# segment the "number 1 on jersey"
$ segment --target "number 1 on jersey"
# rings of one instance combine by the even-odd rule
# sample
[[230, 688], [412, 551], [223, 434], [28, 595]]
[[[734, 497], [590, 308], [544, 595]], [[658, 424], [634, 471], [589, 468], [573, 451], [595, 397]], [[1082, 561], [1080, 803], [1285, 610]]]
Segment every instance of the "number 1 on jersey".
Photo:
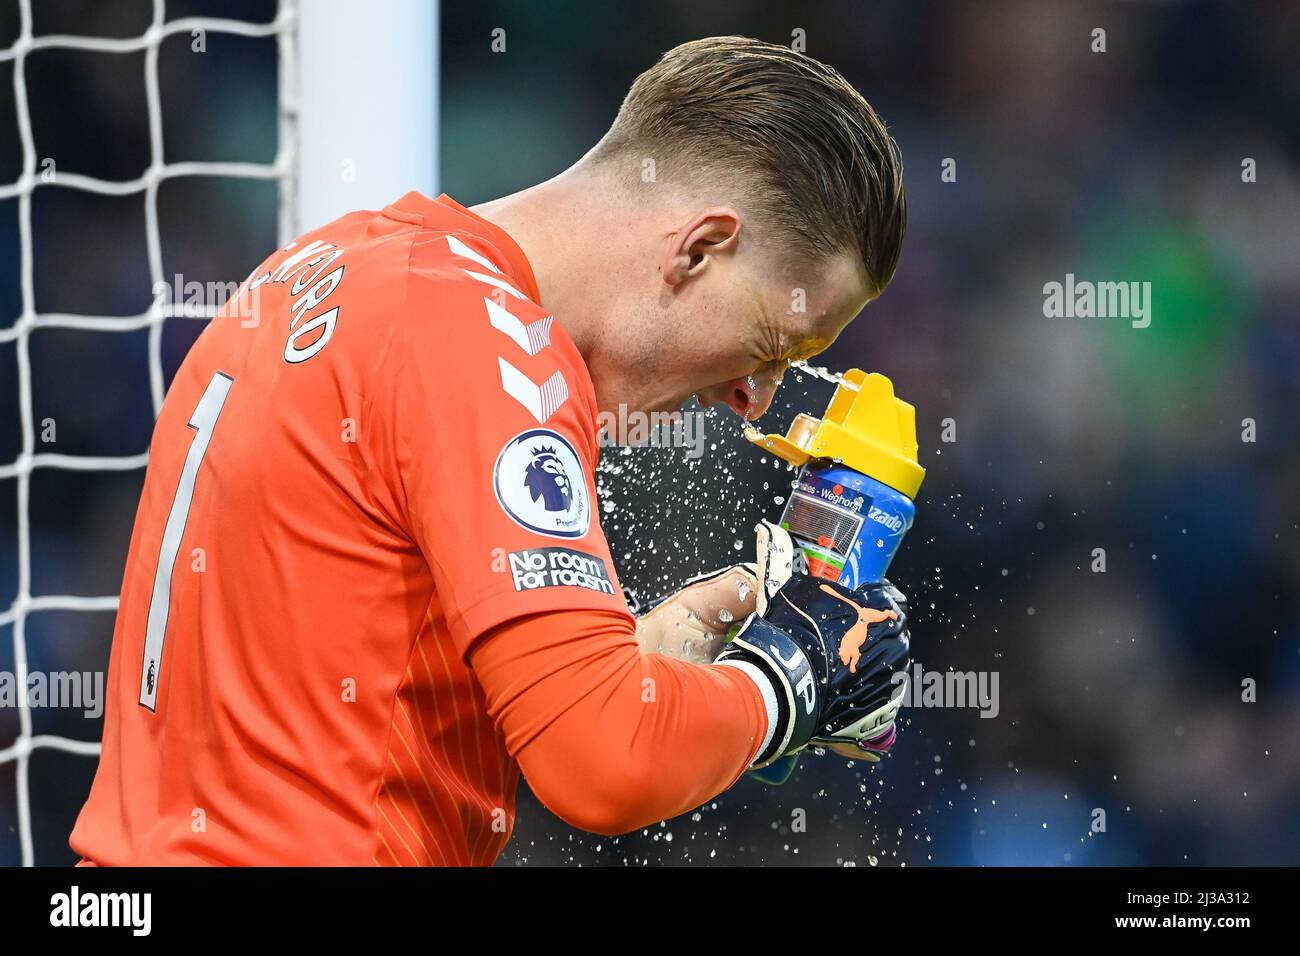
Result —
[[195, 488], [198, 472], [206, 453], [219, 416], [234, 379], [220, 371], [213, 375], [187, 424], [196, 431], [186, 458], [164, 530], [148, 614], [140, 686], [139, 704], [155, 712], [163, 647], [170, 608], [172, 577]]

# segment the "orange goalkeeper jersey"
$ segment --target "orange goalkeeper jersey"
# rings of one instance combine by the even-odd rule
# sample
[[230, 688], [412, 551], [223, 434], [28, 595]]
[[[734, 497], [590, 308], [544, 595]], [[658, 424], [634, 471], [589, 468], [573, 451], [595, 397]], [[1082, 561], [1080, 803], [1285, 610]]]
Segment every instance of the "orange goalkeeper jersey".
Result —
[[379, 212], [355, 212], [298, 239], [263, 262], [198, 339], [175, 377], [157, 423], [125, 573], [113, 644], [102, 758], [70, 844], [90, 862], [105, 864], [486, 864], [498, 855], [512, 829], [518, 768], [487, 714], [483, 691], [463, 660], [471, 641], [503, 622], [544, 611], [589, 610], [631, 621], [595, 511], [596, 411], [594, 390], [579, 351], [542, 306], [528, 261], [506, 233], [451, 200], [411, 193]]

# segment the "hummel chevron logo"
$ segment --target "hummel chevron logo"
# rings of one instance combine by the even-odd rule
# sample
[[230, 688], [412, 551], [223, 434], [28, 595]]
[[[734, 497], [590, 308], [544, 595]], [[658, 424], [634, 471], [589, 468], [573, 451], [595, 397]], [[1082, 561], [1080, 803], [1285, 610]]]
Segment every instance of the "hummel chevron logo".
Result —
[[[568, 387], [562, 373], [558, 371], [539, 386], [502, 357], [498, 357], [503, 390], [530, 412], [539, 424], [545, 423], [569, 398]], [[526, 324], [490, 297], [483, 298], [491, 326], [507, 336], [532, 357], [550, 345], [553, 317], [549, 315]], [[506, 280], [498, 266], [454, 236], [446, 237], [450, 251], [455, 255], [469, 260], [486, 270], [486, 274], [461, 268], [465, 275], [478, 281], [502, 290], [519, 299], [528, 298]]]
[[558, 371], [538, 387], [524, 374], [503, 358], [498, 357], [503, 390], [527, 409], [539, 424], [543, 424], [566, 402], [569, 395], [567, 385], [562, 373]]
[[464, 274], [476, 280], [500, 289], [514, 297], [520, 299], [526, 299], [526, 296], [507, 281], [495, 275], [489, 275], [468, 271], [470, 270], [462, 270]]
[[508, 336], [531, 356], [550, 345], [550, 332], [554, 317], [546, 316], [526, 325], [507, 310], [490, 299], [484, 298], [491, 325]]
[[462, 241], [454, 236], [448, 235], [446, 237], [450, 250], [454, 254], [471, 260], [494, 273], [500, 273], [500, 269], [491, 261], [473, 250]]
[[500, 289], [516, 298], [523, 299], [527, 297], [503, 277], [500, 268], [490, 260], [472, 249], [462, 241], [449, 234], [446, 238], [449, 248], [453, 254], [470, 260], [492, 273], [489, 275], [465, 269], [461, 269], [467, 276]]

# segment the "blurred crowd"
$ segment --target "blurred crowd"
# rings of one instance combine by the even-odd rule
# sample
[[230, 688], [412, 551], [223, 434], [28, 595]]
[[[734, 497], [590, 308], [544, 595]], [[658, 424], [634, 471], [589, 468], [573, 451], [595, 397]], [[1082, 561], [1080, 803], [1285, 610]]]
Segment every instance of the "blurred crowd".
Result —
[[[914, 659], [930, 671], [998, 672], [998, 716], [967, 709], [906, 709], [894, 754], [876, 766], [809, 754], [783, 788], [746, 780], [695, 813], [616, 840], [574, 832], [525, 795], [503, 863], [963, 865], [1252, 864], [1300, 862], [1300, 373], [1300, 6], [1277, 3], [818, 2], [443, 2], [441, 188], [470, 205], [559, 173], [601, 136], [634, 76], [679, 41], [726, 32], [803, 45], [852, 80], [889, 124], [904, 156], [911, 220], [897, 278], [817, 363], [885, 372], [917, 410], [924, 481], [915, 525], [889, 575], [910, 595]], [[603, 520], [624, 583], [645, 597], [666, 592], [694, 573], [747, 557], [754, 520], [777, 516], [794, 473], [742, 441], [737, 418], [710, 410], [702, 459], [672, 448], [606, 449], [600, 475]], [[37, 150], [67, 170], [110, 179], [134, 179], [149, 162], [142, 56], [49, 52], [31, 56], [26, 77]], [[37, 310], [127, 316], [147, 310], [150, 294], [142, 200], [41, 187], [33, 197]], [[43, 330], [31, 335], [34, 418], [58, 421], [58, 452], [117, 455], [143, 452], [151, 429], [145, 334]], [[190, 56], [184, 37], [162, 47], [165, 158], [270, 161], [276, 151], [274, 41], [209, 37], [206, 57]], [[32, 478], [32, 593], [112, 594], [118, 588], [142, 473], [77, 473], [40, 469]], [[276, 191], [269, 183], [209, 179], [166, 182], [159, 196], [165, 272], [204, 282], [239, 279], [275, 245]], [[88, 787], [94, 760], [39, 750], [30, 763], [38, 860], [68, 862], [66, 835]], [[54, 612], [28, 618], [29, 667], [44, 670], [105, 668], [113, 614]], [[1044, 285], [1067, 278], [1152, 284], [1152, 322], [1045, 316]], [[142, 33], [149, 3], [38, 4], [38, 32]], [[0, 331], [19, 314], [17, 199], [0, 201]], [[0, 611], [12, 602], [17, 582], [16, 481], [0, 479]], [[763, 430], [782, 430], [797, 411], [822, 412], [832, 386], [791, 371]], [[0, 341], [0, 465], [19, 452], [16, 346]], [[0, 62], [0, 184], [22, 172], [9, 68]], [[17, 862], [14, 763], [0, 765], [0, 864]], [[273, 2], [168, 2], [169, 16], [201, 12], [270, 20]], [[100, 725], [75, 713], [35, 712], [36, 731], [93, 740]], [[202, 323], [177, 318], [164, 329], [164, 366], [170, 375]], [[0, 750], [18, 733], [16, 713], [0, 707]], [[11, 628], [0, 628], [0, 672], [13, 668]], [[12, 42], [17, 17], [0, 6], [0, 49]]]

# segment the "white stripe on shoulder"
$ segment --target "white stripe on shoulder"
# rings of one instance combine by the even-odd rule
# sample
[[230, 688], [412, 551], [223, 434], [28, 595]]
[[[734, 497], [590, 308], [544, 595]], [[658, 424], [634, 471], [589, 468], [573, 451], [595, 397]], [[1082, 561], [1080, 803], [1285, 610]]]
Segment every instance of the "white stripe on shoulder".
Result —
[[476, 280], [503, 290], [516, 298], [523, 299], [527, 298], [523, 293], [519, 291], [510, 283], [504, 279], [496, 275], [487, 275], [466, 270], [461, 270], [464, 274]]
[[569, 398], [567, 383], [561, 371], [557, 371], [539, 386], [503, 358], [498, 356], [502, 387], [506, 394], [513, 398], [532, 414], [539, 424], [544, 424]]
[[446, 238], [450, 249], [453, 254], [470, 259], [491, 272], [500, 273], [501, 271], [494, 263], [469, 247], [463, 241], [452, 235], [447, 235]]
[[506, 309], [489, 298], [485, 297], [484, 301], [491, 325], [509, 337], [529, 355], [535, 355], [550, 344], [550, 332], [553, 316], [545, 316], [526, 325]]

